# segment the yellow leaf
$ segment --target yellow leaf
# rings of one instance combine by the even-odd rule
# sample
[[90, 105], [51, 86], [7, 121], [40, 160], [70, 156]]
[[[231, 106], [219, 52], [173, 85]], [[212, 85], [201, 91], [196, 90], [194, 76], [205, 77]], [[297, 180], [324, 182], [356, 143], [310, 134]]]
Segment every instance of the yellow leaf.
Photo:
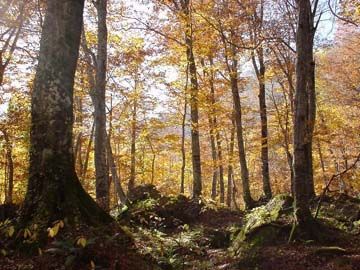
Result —
[[9, 237], [12, 237], [15, 231], [15, 230], [14, 226], [10, 226], [7, 232]]
[[41, 248], [38, 248], [38, 252], [41, 257], [43, 253], [41, 249]]
[[54, 227], [48, 229], [49, 233], [48, 235], [52, 238], [56, 236], [58, 232], [60, 227], [58, 222]]
[[82, 246], [84, 249], [85, 245], [86, 247], [87, 241], [84, 237], [80, 237], [77, 241], [77, 245]]
[[0, 251], [3, 256], [6, 256], [7, 254], [6, 250], [5, 249], [1, 249]]

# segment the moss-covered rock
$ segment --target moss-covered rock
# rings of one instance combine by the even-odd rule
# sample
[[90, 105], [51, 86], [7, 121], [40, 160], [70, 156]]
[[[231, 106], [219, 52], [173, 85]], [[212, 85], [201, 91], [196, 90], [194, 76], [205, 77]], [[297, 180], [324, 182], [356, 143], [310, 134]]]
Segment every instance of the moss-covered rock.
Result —
[[265, 205], [254, 209], [246, 215], [244, 225], [240, 232], [233, 241], [231, 248], [235, 255], [249, 251], [256, 247], [271, 243], [279, 236], [283, 228], [287, 226], [289, 217], [292, 210], [293, 199], [287, 195], [282, 194], [276, 196]]
[[345, 194], [337, 194], [330, 197], [325, 197], [322, 203], [320, 212], [319, 216], [332, 226], [344, 231], [356, 234], [360, 232], [360, 199], [354, 198], [349, 196]]

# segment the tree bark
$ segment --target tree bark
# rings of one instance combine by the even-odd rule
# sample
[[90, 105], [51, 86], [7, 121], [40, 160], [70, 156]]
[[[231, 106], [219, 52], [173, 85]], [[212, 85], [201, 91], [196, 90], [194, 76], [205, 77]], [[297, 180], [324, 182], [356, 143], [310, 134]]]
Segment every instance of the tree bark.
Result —
[[[232, 123], [229, 148], [228, 167], [228, 177], [227, 181], [228, 185], [227, 190], [227, 206], [231, 208], [232, 197], [233, 197], [235, 193], [234, 191], [235, 187], [233, 184], [234, 180], [233, 173], [233, 161], [234, 155], [235, 135], [235, 121], [232, 113], [231, 121]], [[236, 200], [235, 197], [234, 200]]]
[[309, 0], [297, 0], [298, 18], [298, 24], [296, 42], [297, 53], [296, 70], [295, 114], [294, 131], [294, 152], [293, 156], [294, 176], [295, 212], [296, 217], [300, 230], [309, 233], [312, 231], [313, 219], [309, 207], [309, 189], [312, 179], [312, 163], [309, 159], [313, 153], [311, 148], [313, 132], [313, 123], [310, 122], [315, 118], [312, 114], [314, 105], [311, 100], [313, 79], [310, 75], [313, 69], [313, 29], [311, 4]]
[[180, 193], [183, 194], [185, 193], [185, 178], [186, 158], [185, 139], [186, 124], [187, 110], [188, 103], [187, 105], [187, 81], [186, 82], [185, 92], [184, 103], [184, 110], [182, 118], [182, 127], [181, 146], [182, 161], [181, 170], [180, 189]]
[[257, 63], [254, 55], [252, 56], [252, 60], [254, 68], [255, 69], [259, 85], [259, 96], [258, 94], [259, 100], [260, 117], [261, 125], [261, 153], [262, 169], [263, 191], [266, 199], [270, 200], [272, 196], [270, 181], [269, 165], [268, 142], [268, 128], [267, 117], [266, 94], [265, 75], [266, 69], [264, 60], [263, 49], [261, 45], [256, 51], [257, 56], [258, 64]]
[[6, 173], [7, 177], [7, 187], [5, 195], [5, 203], [9, 204], [13, 203], [13, 197], [14, 177], [14, 166], [12, 150], [13, 150], [12, 144], [10, 140], [10, 138], [7, 131], [6, 130], [2, 130], [2, 132], [4, 136], [5, 142], [6, 157], [7, 163], [6, 161], [7, 171]]
[[56, 220], [64, 220], [71, 223], [85, 223], [95, 225], [107, 223], [112, 220], [92, 199], [83, 189], [76, 175], [72, 145], [73, 109], [73, 87], [83, 21], [82, 20], [84, 1], [80, 0], [64, 1], [48, 0], [45, 20], [41, 40], [39, 59], [32, 95], [30, 146], [30, 162], [28, 188], [20, 217], [20, 224], [35, 223], [45, 228]]
[[136, 168], [136, 139], [137, 119], [137, 98], [138, 98], [136, 93], [137, 89], [137, 84], [135, 81], [135, 93], [133, 101], [132, 121], [131, 124], [131, 154], [130, 152], [131, 157], [130, 172], [130, 177], [128, 185], [128, 190], [130, 191], [135, 188]]
[[107, 137], [107, 142], [106, 140], [107, 146], [107, 152], [110, 170], [111, 171], [112, 179], [114, 183], [114, 187], [120, 203], [125, 205], [129, 203], [128, 198], [127, 198], [123, 189], [121, 185], [121, 182], [120, 175], [118, 174], [114, 158], [111, 146], [110, 137]]
[[201, 158], [200, 145], [199, 120], [198, 101], [198, 97], [199, 87], [197, 77], [197, 71], [193, 49], [193, 43], [192, 28], [190, 6], [189, 0], [183, 0], [182, 3], [182, 11], [186, 18], [185, 37], [186, 51], [187, 57], [187, 61], [189, 65], [190, 85], [190, 96], [191, 130], [192, 154], [193, 176], [193, 197], [199, 197], [202, 192]]
[[91, 149], [92, 144], [95, 130], [95, 119], [92, 125], [91, 132], [89, 137], [89, 141], [86, 150], [85, 159], [84, 163], [82, 167], [80, 177], [81, 175], [81, 180], [85, 179], [87, 173], [88, 165]]
[[250, 188], [249, 183], [249, 175], [246, 158], [245, 148], [244, 143], [242, 123], [242, 112], [239, 92], [238, 85], [237, 61], [233, 52], [232, 66], [231, 64], [230, 75], [231, 87], [234, 106], [235, 115], [235, 119], [237, 138], [239, 154], [240, 165], [241, 169], [241, 174], [243, 193], [243, 197], [246, 209], [250, 209], [254, 207], [254, 202], [251, 196]]
[[106, 106], [105, 102], [106, 82], [107, 60], [107, 27], [106, 23], [107, 17], [107, 0], [97, 0], [95, 4], [97, 11], [98, 20], [97, 49], [96, 66], [95, 89], [93, 97], [93, 101], [95, 109], [95, 157], [96, 179], [96, 199], [100, 206], [107, 210], [109, 209], [109, 181], [106, 156]]

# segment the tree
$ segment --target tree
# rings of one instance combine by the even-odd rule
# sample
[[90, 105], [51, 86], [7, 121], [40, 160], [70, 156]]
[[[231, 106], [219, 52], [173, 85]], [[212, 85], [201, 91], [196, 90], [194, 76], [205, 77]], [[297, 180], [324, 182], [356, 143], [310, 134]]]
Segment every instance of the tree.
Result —
[[316, 27], [314, 24], [314, 18], [318, 1], [315, 0], [315, 7], [313, 12], [310, 0], [297, 0], [298, 21], [296, 43], [297, 58], [296, 61], [296, 81], [295, 104], [294, 137], [294, 166], [294, 184], [295, 206], [295, 213], [299, 228], [306, 232], [311, 232], [313, 224], [313, 219], [309, 207], [309, 200], [314, 193], [313, 181], [312, 154], [312, 141], [315, 117], [315, 64], [313, 54], [313, 44]]
[[106, 82], [107, 58], [107, 27], [106, 23], [107, 11], [107, 0], [99, 0], [94, 2], [97, 10], [98, 21], [97, 46], [97, 55], [95, 63], [96, 67], [95, 88], [92, 94], [92, 98], [95, 110], [95, 156], [96, 178], [96, 199], [100, 206], [107, 210], [109, 209], [109, 180], [107, 168], [106, 149], [106, 106], [105, 102]]
[[[199, 132], [199, 123], [198, 100], [198, 95], [199, 87], [197, 77], [197, 71], [193, 49], [192, 17], [191, 12], [191, 6], [190, 0], [180, 0], [181, 11], [184, 17], [185, 21], [185, 39], [187, 60], [189, 64], [190, 86], [190, 111], [192, 126], [191, 130], [192, 150], [193, 179], [193, 196], [198, 197], [201, 195], [202, 191], [201, 159], [200, 147]], [[176, 1], [174, 0], [174, 4]]]
[[47, 226], [55, 220], [65, 220], [72, 223], [82, 222], [94, 225], [106, 223], [112, 220], [92, 199], [83, 189], [76, 175], [72, 145], [73, 105], [73, 88], [82, 28], [84, 0], [66, 1], [48, 0], [40, 47], [39, 61], [36, 73], [32, 96], [30, 148], [30, 162], [28, 186], [24, 203], [21, 212], [20, 220], [21, 224], [35, 223], [42, 226]]
[[255, 49], [251, 52], [251, 56], [253, 65], [255, 71], [259, 86], [259, 107], [260, 111], [261, 133], [261, 151], [262, 171], [263, 189], [265, 197], [268, 201], [272, 196], [270, 181], [269, 162], [268, 137], [268, 123], [267, 116], [266, 93], [265, 76], [266, 70], [264, 52], [264, 43], [261, 39], [264, 29], [264, 2], [265, 1], [261, 0], [259, 4], [259, 9], [256, 5], [254, 8], [253, 15], [251, 19], [252, 23], [250, 26], [250, 38]]
[[[10, 27], [0, 34], [0, 41], [4, 40], [4, 42], [0, 42], [3, 45], [0, 49], [0, 86], [2, 86], [4, 78], [4, 74], [6, 69], [7, 68], [16, 49], [19, 38], [24, 24], [27, 1], [23, 1], [23, 3], [15, 3], [14, 5], [17, 11], [16, 19], [12, 22]], [[6, 10], [13, 8], [12, 3], [4, 3], [4, 7], [1, 3], [0, 8], [1, 14], [6, 14]], [[4, 16], [7, 20], [6, 16]]]

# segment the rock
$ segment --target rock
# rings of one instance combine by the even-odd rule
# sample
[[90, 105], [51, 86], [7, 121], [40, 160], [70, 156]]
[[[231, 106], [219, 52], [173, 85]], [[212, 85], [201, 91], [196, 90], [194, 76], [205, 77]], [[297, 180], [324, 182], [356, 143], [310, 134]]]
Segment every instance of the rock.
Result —
[[276, 239], [283, 228], [282, 224], [288, 223], [282, 219], [288, 219], [289, 215], [292, 211], [292, 206], [293, 200], [290, 196], [281, 194], [276, 196], [265, 205], [254, 209], [246, 215], [244, 225], [240, 232], [236, 237], [232, 244], [231, 248], [234, 253], [238, 254], [245, 250], [249, 250], [255, 247], [270, 243], [271, 243]]
[[360, 230], [359, 226], [360, 222], [360, 200], [356, 198], [351, 197], [345, 194], [337, 194], [330, 197], [325, 197], [322, 204], [320, 212], [320, 217], [324, 218], [333, 226], [345, 231], [349, 232], [358, 233]]
[[161, 207], [157, 210], [159, 215], [163, 217], [173, 217], [180, 220], [185, 224], [193, 222], [200, 214], [201, 210], [204, 205], [201, 201], [194, 199], [189, 199], [188, 197], [181, 195], [176, 196], [168, 198], [168, 200], [165, 204], [160, 203]]
[[231, 233], [229, 231], [225, 231], [216, 229], [205, 228], [207, 229], [204, 229], [204, 235], [209, 239], [210, 243], [210, 247], [215, 249], [224, 248], [228, 248], [230, 244], [230, 237]]
[[145, 184], [147, 185], [141, 185], [136, 187], [130, 192], [129, 193], [128, 197], [130, 201], [135, 202], [136, 202], [148, 199], [159, 199], [161, 196], [160, 192], [157, 190], [155, 186], [150, 184]]

